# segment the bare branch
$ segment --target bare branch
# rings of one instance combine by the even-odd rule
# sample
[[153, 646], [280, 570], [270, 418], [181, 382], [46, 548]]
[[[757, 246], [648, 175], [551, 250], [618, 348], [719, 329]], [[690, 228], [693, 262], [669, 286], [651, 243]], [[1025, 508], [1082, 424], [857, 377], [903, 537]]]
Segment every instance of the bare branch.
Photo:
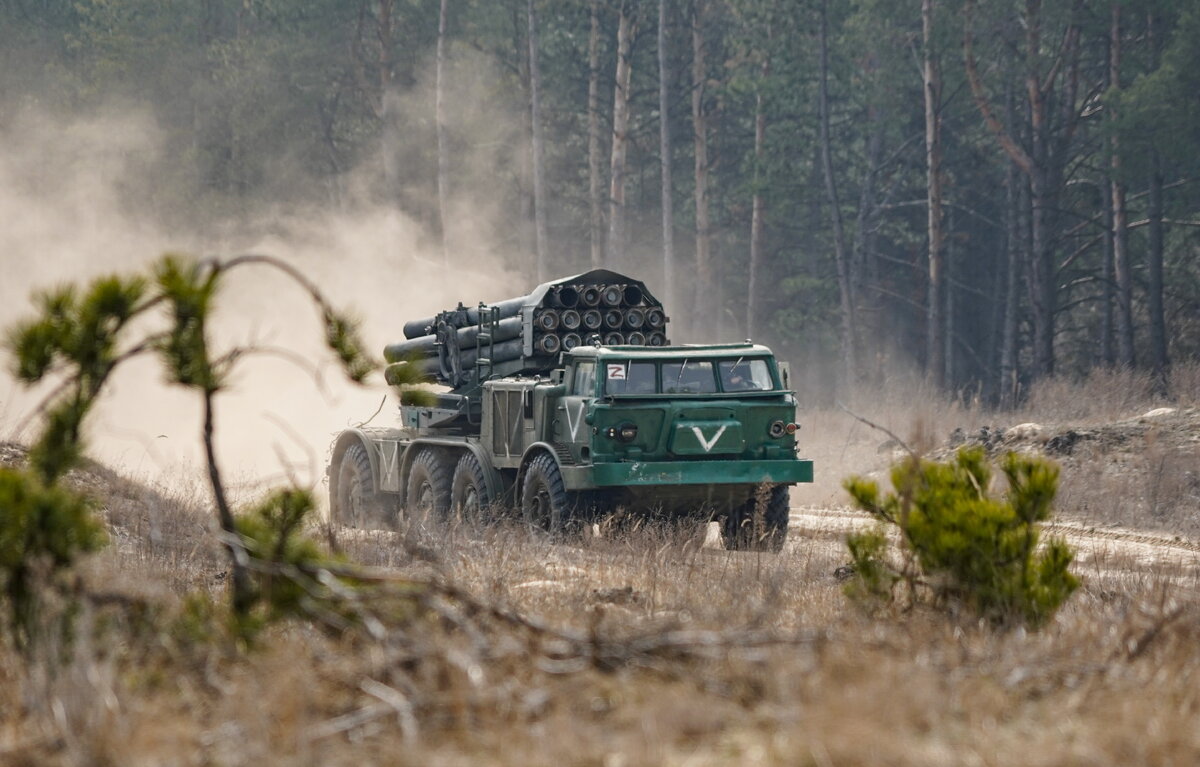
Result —
[[869, 427], [883, 432], [898, 443], [914, 460], [919, 460], [917, 453], [903, 440], [890, 430], [867, 419], [855, 413], [849, 409], [839, 401], [836, 403], [839, 408], [857, 420]]
[[987, 125], [1011, 159], [1017, 164], [1026, 175], [1032, 175], [1034, 168], [1033, 158], [1016, 142], [996, 116], [988, 99], [979, 73], [973, 49], [973, 35], [971, 28], [973, 5], [972, 0], [968, 0], [964, 7], [964, 29], [963, 48], [965, 68], [968, 80], [975, 102]]

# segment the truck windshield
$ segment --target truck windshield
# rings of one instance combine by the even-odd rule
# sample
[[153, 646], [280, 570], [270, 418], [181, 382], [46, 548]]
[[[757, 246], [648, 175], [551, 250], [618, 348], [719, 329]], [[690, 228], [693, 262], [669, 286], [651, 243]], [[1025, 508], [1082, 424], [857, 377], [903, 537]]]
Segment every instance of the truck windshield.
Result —
[[605, 364], [605, 385], [607, 394], [625, 395], [656, 394], [657, 390], [656, 370], [657, 366], [655, 362], [610, 362]]
[[707, 360], [685, 360], [681, 362], [663, 362], [663, 393], [669, 394], [676, 393], [713, 393], [717, 391], [715, 377], [712, 362]]
[[733, 359], [665, 361], [608, 361], [600, 364], [604, 391], [607, 395], [632, 396], [663, 394], [693, 394], [755, 392], [776, 391], [776, 386], [767, 360], [760, 358], [737, 358]]
[[774, 384], [766, 361], [762, 359], [739, 359], [733, 360], [719, 361], [718, 366], [722, 387], [725, 392], [750, 391], [766, 391], [774, 388]]

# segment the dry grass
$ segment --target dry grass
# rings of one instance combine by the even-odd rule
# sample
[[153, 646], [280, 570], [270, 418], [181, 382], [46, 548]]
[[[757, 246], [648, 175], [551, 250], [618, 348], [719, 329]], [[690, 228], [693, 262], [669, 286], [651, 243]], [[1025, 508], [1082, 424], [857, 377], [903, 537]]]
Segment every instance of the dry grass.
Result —
[[1031, 420], [1049, 420], [1087, 424], [1124, 419], [1161, 406], [1194, 407], [1200, 404], [1200, 363], [1189, 362], [1177, 365], [1171, 370], [1164, 394], [1152, 375], [1143, 371], [1123, 369], [1095, 369], [1080, 381], [1060, 376], [1034, 383], [1021, 412]]
[[[831, 512], [827, 529], [793, 537], [780, 556], [729, 553], [705, 544], [696, 531], [651, 527], [565, 543], [548, 541], [508, 522], [481, 529], [459, 523], [431, 534], [334, 530], [333, 540], [350, 559], [437, 586], [424, 601], [393, 597], [373, 604], [374, 628], [334, 632], [319, 621], [277, 623], [251, 651], [197, 634], [179, 622], [188, 592], [223, 593], [225, 566], [199, 486], [184, 481], [155, 489], [95, 474], [114, 544], [81, 567], [83, 592], [125, 598], [84, 607], [76, 642], [26, 659], [0, 644], [0, 765], [373, 765], [942, 765], [1193, 764], [1200, 760], [1200, 600], [1200, 557], [1186, 551], [1167, 562], [1127, 545], [1094, 545], [1077, 562], [1086, 585], [1042, 632], [1005, 631], [930, 612], [869, 616], [847, 601], [832, 572], [846, 559], [841, 542], [848, 518]], [[1149, 429], [1135, 448], [1101, 453], [1099, 443], [1070, 456], [1060, 506], [1079, 522], [1167, 529], [1182, 535], [1197, 505], [1196, 456]], [[955, 428], [1137, 416], [1156, 403], [1135, 397], [1092, 402], [1086, 412], [1067, 408], [1098, 393], [1040, 394], [1039, 406], [1063, 409], [996, 416], [970, 404], [922, 405], [916, 388], [905, 394], [855, 395], [847, 406], [919, 447], [940, 444]], [[816, 459], [818, 483], [793, 493], [794, 505], [841, 506], [844, 474], [882, 470], [894, 455], [887, 438], [840, 410], [801, 412], [803, 453]]]
[[[93, 588], [107, 588], [134, 572], [172, 584], [155, 601], [162, 614], [154, 621], [108, 607], [90, 608], [68, 662], [53, 675], [5, 650], [0, 657], [0, 764], [527, 764], [531, 765], [774, 764], [1188, 764], [1200, 756], [1200, 659], [1193, 650], [1200, 636], [1195, 567], [1139, 574], [1136, 563], [1109, 558], [1057, 620], [1041, 633], [1004, 632], [927, 613], [871, 617], [847, 603], [831, 573], [842, 557], [835, 540], [793, 540], [781, 556], [726, 553], [668, 527], [603, 538], [556, 544], [504, 524], [480, 530], [462, 526], [405, 543], [397, 533], [341, 531], [340, 542], [353, 557], [426, 579], [438, 573], [473, 600], [540, 621], [551, 635], [460, 611], [420, 618], [397, 617], [374, 637], [363, 631], [336, 634], [302, 622], [277, 625], [253, 651], [241, 653], [221, 644], [190, 641], [166, 617], [178, 609], [180, 581], [171, 580], [172, 559], [152, 555], [149, 539], [110, 549], [90, 564], [87, 577]], [[556, 632], [586, 635], [595, 655], [565, 650]], [[215, 577], [218, 561], [194, 565], [198, 583]], [[646, 637], [680, 637], [675, 645], [637, 649]], [[164, 529], [188, 532], [192, 511], [159, 511], [184, 516]]]
[[[923, 453], [949, 444], [956, 432], [969, 439], [985, 428], [1010, 430], [1018, 424], [1034, 423], [1041, 436], [1002, 445], [1003, 449], [1047, 450], [1045, 443], [1053, 434], [1084, 433], [1092, 435], [1069, 450], [1047, 451], [1063, 465], [1058, 508], [1061, 517], [1095, 525], [1133, 527], [1200, 537], [1200, 398], [1200, 364], [1186, 362], [1171, 370], [1167, 398], [1157, 392], [1152, 376], [1138, 371], [1098, 370], [1080, 382], [1060, 377], [1037, 383], [1020, 409], [1014, 412], [993, 412], [970, 400], [949, 401], [933, 397], [918, 380], [896, 381], [887, 391], [856, 391], [847, 397], [849, 409], [863, 418], [888, 429], [913, 448]], [[886, 467], [903, 455], [892, 438], [852, 417], [845, 409], [801, 410], [801, 454], [815, 459], [816, 482], [793, 489], [794, 505], [834, 506], [848, 503], [840, 482], [850, 473], [866, 473], [886, 480]], [[1173, 408], [1176, 414], [1147, 420], [1140, 416], [1159, 408]]]

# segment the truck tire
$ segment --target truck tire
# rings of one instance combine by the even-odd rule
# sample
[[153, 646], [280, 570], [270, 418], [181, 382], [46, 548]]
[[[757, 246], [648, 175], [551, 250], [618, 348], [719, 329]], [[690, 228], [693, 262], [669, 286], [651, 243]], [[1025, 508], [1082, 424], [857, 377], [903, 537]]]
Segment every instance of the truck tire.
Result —
[[572, 510], [572, 495], [566, 491], [558, 464], [549, 453], [541, 453], [533, 459], [526, 470], [522, 486], [521, 499], [522, 518], [532, 530], [559, 534], [566, 530]]
[[755, 496], [730, 512], [722, 521], [722, 536], [727, 550], [759, 551], [777, 553], [782, 550], [786, 538], [789, 514], [788, 485], [774, 485], [770, 489], [763, 505], [761, 527], [757, 518], [759, 495], [756, 491]]
[[483, 513], [493, 502], [488, 490], [485, 471], [477, 457], [472, 452], [467, 452], [459, 460], [453, 474], [450, 498], [450, 508], [464, 520], [476, 523], [483, 521]]
[[375, 490], [368, 453], [362, 443], [355, 441], [349, 445], [342, 455], [337, 468], [337, 487], [335, 492], [331, 492], [330, 505], [331, 521], [350, 527], [369, 528], [391, 521], [388, 512], [390, 497]]
[[451, 474], [450, 468], [440, 451], [423, 447], [414, 458], [410, 468], [407, 485], [406, 506], [409, 520], [414, 522], [431, 523], [444, 520], [450, 506]]

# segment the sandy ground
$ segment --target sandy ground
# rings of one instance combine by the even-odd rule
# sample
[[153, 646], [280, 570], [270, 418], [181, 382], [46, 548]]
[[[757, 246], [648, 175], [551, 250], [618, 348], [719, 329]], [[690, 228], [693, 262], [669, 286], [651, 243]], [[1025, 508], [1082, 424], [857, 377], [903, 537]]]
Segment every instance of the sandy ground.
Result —
[[[1077, 522], [1061, 521], [1043, 526], [1045, 535], [1063, 537], [1075, 551], [1075, 570], [1091, 577], [1109, 578], [1127, 576], [1139, 573], [1166, 576], [1193, 584], [1200, 584], [1200, 542], [1182, 537], [1116, 527], [1088, 526]], [[788, 548], [821, 547], [844, 553], [845, 534], [873, 524], [868, 514], [849, 508], [800, 507], [791, 509]], [[713, 529], [706, 542], [712, 542]]]

